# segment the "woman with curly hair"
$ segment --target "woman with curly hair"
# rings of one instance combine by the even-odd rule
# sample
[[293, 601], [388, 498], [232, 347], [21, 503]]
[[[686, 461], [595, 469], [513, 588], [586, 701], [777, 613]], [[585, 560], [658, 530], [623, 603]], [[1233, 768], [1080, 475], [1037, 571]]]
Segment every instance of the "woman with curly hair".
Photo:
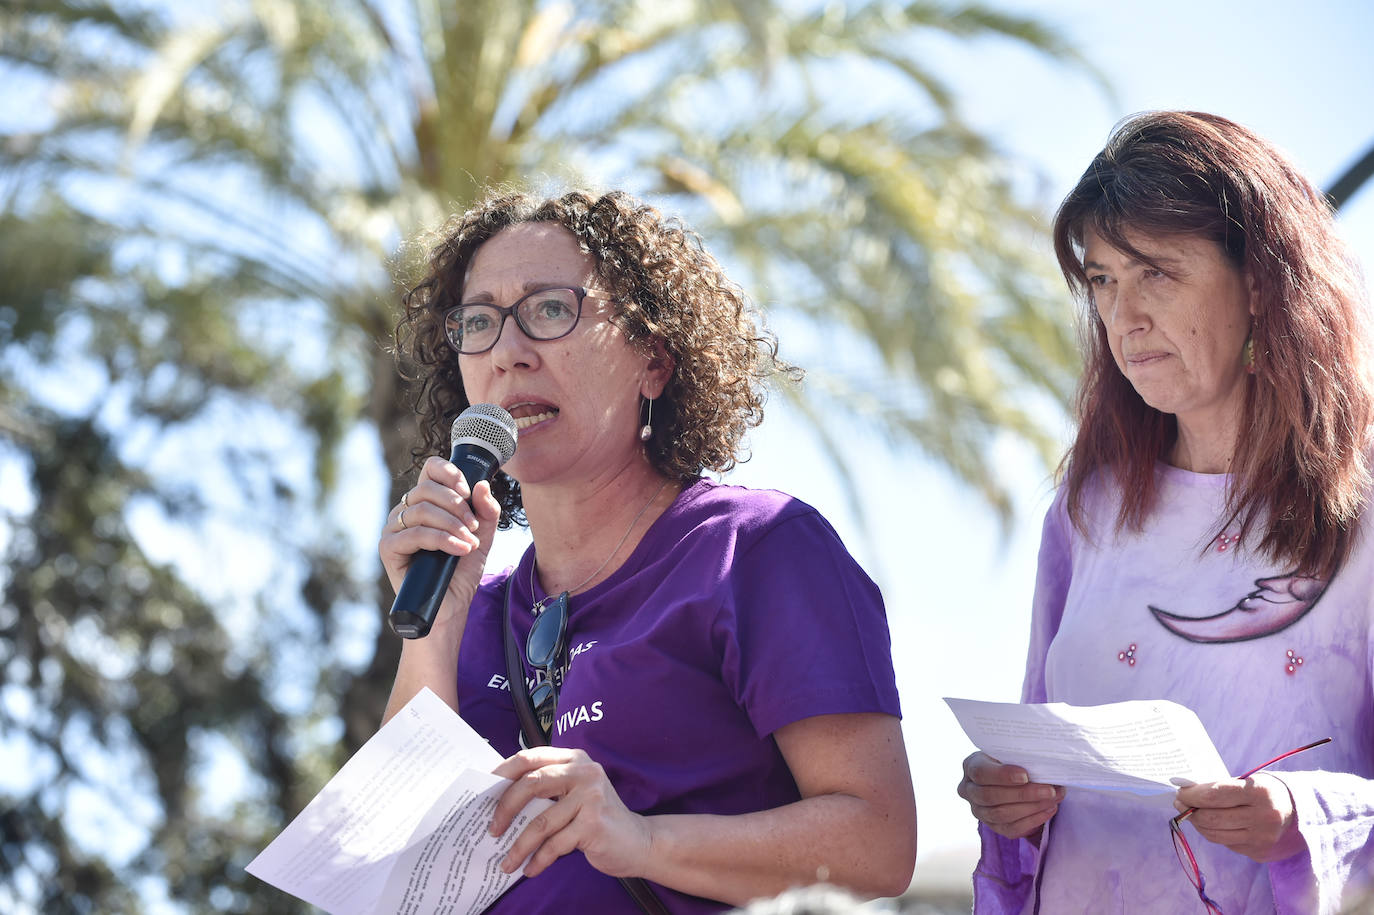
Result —
[[1090, 705], [1125, 700], [1170, 700], [1195, 710], [1233, 777], [1146, 798], [1032, 783], [1024, 769], [975, 753], [966, 760], [959, 789], [982, 826], [983, 854], [974, 878], [976, 913], [1073, 912], [1341, 913], [1374, 884], [1374, 616], [1370, 454], [1374, 393], [1370, 372], [1370, 321], [1359, 271], [1337, 232], [1326, 199], [1276, 149], [1246, 128], [1211, 114], [1164, 111], [1138, 114], [1119, 125], [1058, 210], [1053, 235], [1062, 272], [1086, 305], [1085, 370], [1078, 397], [1079, 424], [1042, 537], [1023, 701]]
[[[403, 350], [421, 372], [420, 410], [427, 453], [443, 450], [450, 422], [472, 402], [507, 408], [519, 427], [518, 449], [491, 484], [468, 485], [449, 461], [431, 456], [385, 525], [378, 550], [397, 588], [417, 550], [440, 550], [462, 558], [428, 637], [405, 641], [387, 717], [428, 686], [508, 758], [495, 772], [513, 780], [496, 809], [491, 829], [499, 836], [531, 798], [555, 802], [523, 829], [502, 866], [511, 873], [528, 857], [523, 876], [491, 909], [500, 912], [715, 912], [804, 883], [831, 882], [870, 896], [900, 894], [909, 884], [915, 853], [915, 811], [881, 596], [816, 510], [781, 493], [722, 485], [700, 475], [734, 466], [744, 432], [762, 419], [762, 382], [782, 366], [742, 295], [693, 233], [622, 193], [571, 193], [549, 200], [514, 194], [493, 197], [449, 223], [431, 255], [427, 277], [407, 294]], [[514, 570], [482, 575], [495, 529], [526, 522], [534, 542]], [[523, 686], [549, 746], [520, 747]], [[503, 644], [525, 647], [512, 683]]]

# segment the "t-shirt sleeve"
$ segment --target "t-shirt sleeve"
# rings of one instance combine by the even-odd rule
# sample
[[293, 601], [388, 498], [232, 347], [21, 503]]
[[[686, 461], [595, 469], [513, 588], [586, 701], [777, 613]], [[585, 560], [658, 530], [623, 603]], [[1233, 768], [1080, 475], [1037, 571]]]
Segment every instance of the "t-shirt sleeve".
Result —
[[973, 876], [974, 915], [1014, 915], [1021, 912], [1034, 889], [1034, 882], [1039, 860], [1039, 852], [1036, 846], [1024, 839], [1009, 839], [995, 833], [981, 822], [978, 827], [981, 855]]
[[[1270, 880], [1278, 914], [1374, 912], [1374, 780], [1357, 773], [1320, 770], [1271, 770], [1287, 787], [1292, 798], [1298, 827], [1307, 847], [1303, 852], [1269, 864]], [[1326, 697], [1327, 702], [1353, 703], [1364, 708], [1363, 726], [1345, 734], [1331, 734], [1338, 741], [1363, 741], [1367, 747], [1374, 737], [1369, 725], [1374, 698], [1365, 687]], [[1374, 682], [1374, 598], [1370, 580], [1364, 582], [1367, 618], [1364, 658], [1367, 674], [1364, 683]], [[1351, 574], [1358, 574], [1358, 566], [1351, 565]]]
[[1071, 523], [1068, 516], [1064, 494], [1062, 489], [1046, 513], [1039, 550], [1035, 588], [1032, 601], [1030, 635], [1021, 702], [1042, 703], [1048, 701], [1045, 679], [1046, 660], [1049, 648], [1061, 623], [1071, 579], [1071, 562], [1070, 545]]
[[1318, 771], [1274, 771], [1274, 775], [1284, 782], [1293, 798], [1299, 829], [1307, 845], [1307, 851], [1270, 864], [1270, 879], [1279, 915], [1313, 912], [1330, 913], [1367, 910], [1363, 905], [1374, 904], [1374, 781], [1349, 773]]
[[886, 617], [879, 589], [849, 554], [837, 534], [819, 514], [811, 510], [779, 521], [755, 540], [738, 545], [712, 632], [722, 654], [722, 677], [761, 738], [796, 720], [823, 714], [873, 712], [900, 715]]

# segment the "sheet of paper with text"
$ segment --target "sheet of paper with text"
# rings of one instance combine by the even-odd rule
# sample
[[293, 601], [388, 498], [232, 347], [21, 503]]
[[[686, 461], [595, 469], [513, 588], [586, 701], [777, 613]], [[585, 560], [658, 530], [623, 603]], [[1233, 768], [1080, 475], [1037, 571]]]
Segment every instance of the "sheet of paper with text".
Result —
[[1196, 714], [1184, 706], [1165, 700], [1135, 700], [1096, 706], [1073, 706], [1061, 703], [1031, 704], [989, 702], [945, 697], [946, 702], [975, 746], [1001, 762], [1025, 768], [1033, 782], [1144, 794], [1171, 792], [1183, 785], [1229, 778], [1225, 765]]
[[543, 799], [531, 802], [501, 838], [487, 833], [495, 803], [510, 781], [489, 774], [502, 758], [430, 690], [424, 689], [372, 737], [304, 809], [246, 868], [249, 873], [334, 915], [370, 915], [374, 913], [478, 913], [520, 877], [503, 873], [498, 864], [527, 821], [551, 804]]

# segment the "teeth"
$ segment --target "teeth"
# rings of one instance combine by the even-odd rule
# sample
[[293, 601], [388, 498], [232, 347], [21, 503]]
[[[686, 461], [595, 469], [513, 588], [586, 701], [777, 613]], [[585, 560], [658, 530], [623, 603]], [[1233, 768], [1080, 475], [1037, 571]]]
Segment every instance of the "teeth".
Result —
[[523, 429], [538, 423], [552, 418], [556, 415], [556, 411], [547, 411], [538, 414], [517, 418], [515, 421], [518, 429]]

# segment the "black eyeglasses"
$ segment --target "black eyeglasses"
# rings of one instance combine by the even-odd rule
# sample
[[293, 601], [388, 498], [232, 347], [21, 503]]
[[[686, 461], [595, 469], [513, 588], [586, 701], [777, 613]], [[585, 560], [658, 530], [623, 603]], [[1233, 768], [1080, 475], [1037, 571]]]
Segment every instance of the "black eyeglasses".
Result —
[[533, 706], [546, 739], [550, 736], [556, 711], [565, 653], [569, 593], [565, 590], [555, 598], [546, 598], [533, 608], [538, 614], [527, 637], [526, 656], [529, 663], [538, 671], [539, 681], [530, 693], [530, 701]]
[[585, 297], [606, 298], [603, 293], [581, 287], [549, 287], [527, 293], [507, 308], [488, 303], [466, 303], [451, 308], [444, 313], [445, 334], [450, 345], [459, 354], [474, 355], [489, 351], [497, 344], [504, 327], [506, 318], [513, 316], [519, 329], [530, 339], [544, 341], [558, 339], [570, 333], [577, 325]]
[[[1181, 823], [1195, 812], [1197, 808], [1190, 808], [1170, 819], [1169, 826], [1175, 851], [1185, 875], [1196, 891], [1208, 915], [1225, 915], [1219, 905], [1206, 894], [1206, 885], [1195, 856], [1181, 828]], [[1331, 742], [1329, 737], [1286, 752], [1244, 773], [1236, 778], [1245, 779], [1275, 763], [1301, 752]]]

